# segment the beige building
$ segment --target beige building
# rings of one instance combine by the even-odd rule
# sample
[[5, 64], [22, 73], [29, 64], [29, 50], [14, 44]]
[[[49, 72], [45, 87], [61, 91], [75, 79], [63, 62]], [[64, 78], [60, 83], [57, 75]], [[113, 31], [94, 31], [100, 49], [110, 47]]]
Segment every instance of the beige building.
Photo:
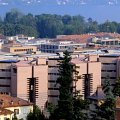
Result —
[[37, 47], [35, 46], [24, 46], [17, 44], [13, 44], [15, 45], [5, 45], [2, 47], [2, 51], [5, 52], [17, 54], [28, 53], [33, 53], [31, 52], [35, 53], [37, 51]]
[[11, 90], [11, 67], [12, 63], [18, 62], [15, 60], [0, 60], [0, 93], [3, 94], [10, 94]]
[[[81, 77], [78, 81], [76, 85], [77, 90], [80, 90], [80, 93], [83, 98], [85, 97], [85, 91], [84, 87], [85, 89], [84, 82], [84, 74], [91, 74], [92, 78], [90, 85], [91, 83], [91, 85], [89, 93], [89, 95], [91, 95], [95, 93], [98, 86], [101, 85], [101, 63], [98, 61], [97, 60], [98, 56], [89, 56], [85, 57], [81, 57], [72, 59], [72, 63], [74, 63], [77, 67], [77, 71], [79, 72], [79, 76], [81, 76]], [[48, 102], [50, 103], [57, 104], [57, 102], [59, 98], [59, 86], [56, 82], [56, 81], [59, 76], [58, 69], [59, 69], [58, 65], [58, 61], [61, 59], [57, 58], [59, 59], [52, 58], [54, 59], [49, 59], [48, 62]]]
[[[42, 58], [37, 61], [32, 60], [34, 61], [28, 63], [28, 61], [21, 61], [12, 65], [11, 68], [11, 95], [17, 97], [21, 98], [25, 100], [29, 100], [29, 88], [28, 84], [30, 80], [29, 78], [32, 78], [32, 76], [35, 78], [37, 78], [36, 88], [35, 92], [36, 90], [36, 101], [35, 101], [38, 106], [43, 110], [46, 104], [47, 100], [47, 93], [48, 85], [47, 87], [48, 79], [48, 66], [46, 64], [46, 59], [42, 59]], [[33, 87], [32, 85], [31, 87]]]

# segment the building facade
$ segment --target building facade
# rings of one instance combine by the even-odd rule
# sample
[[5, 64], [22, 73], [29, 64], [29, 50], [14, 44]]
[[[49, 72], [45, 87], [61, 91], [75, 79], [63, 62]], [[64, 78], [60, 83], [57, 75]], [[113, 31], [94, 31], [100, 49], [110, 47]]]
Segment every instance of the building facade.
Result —
[[[30, 102], [33, 102], [41, 108], [39, 109], [43, 110], [45, 107], [47, 100], [47, 93], [48, 85], [47, 87], [48, 79], [48, 66], [46, 64], [46, 59], [40, 59], [40, 61], [37, 61], [37, 64], [35, 60], [28, 64], [28, 60], [26, 64], [26, 61], [22, 61], [15, 64], [11, 66], [11, 95], [17, 97], [21, 98], [25, 100], [30, 100], [30, 89], [32, 89], [35, 85], [36, 87], [37, 88], [33, 91], [35, 91], [35, 95], [31, 97], [35, 97], [32, 99], [36, 99]], [[37, 81], [34, 86], [29, 86], [30, 81], [32, 78], [37, 80], [35, 81]]]
[[[101, 85], [101, 64], [98, 60], [97, 62], [97, 57], [95, 56], [88, 57], [87, 55], [87, 60], [86, 62], [86, 57], [80, 58], [78, 58], [72, 59], [72, 63], [76, 65], [77, 67], [77, 71], [79, 72], [78, 76], [80, 76], [80, 77], [77, 82], [76, 85], [76, 89], [79, 90], [80, 90], [80, 94], [84, 99], [85, 95], [85, 76], [86, 74], [91, 75], [91, 83], [89, 84], [90, 86], [90, 91], [86, 91], [90, 93], [88, 94], [91, 95], [95, 93], [97, 89], [97, 87]], [[57, 104], [57, 102], [59, 99], [59, 83], [58, 85], [56, 81], [59, 76], [59, 66], [58, 66], [60, 59], [58, 58], [59, 59], [55, 58], [53, 58], [48, 60], [48, 102], [50, 103]], [[74, 81], [73, 84], [74, 86]]]

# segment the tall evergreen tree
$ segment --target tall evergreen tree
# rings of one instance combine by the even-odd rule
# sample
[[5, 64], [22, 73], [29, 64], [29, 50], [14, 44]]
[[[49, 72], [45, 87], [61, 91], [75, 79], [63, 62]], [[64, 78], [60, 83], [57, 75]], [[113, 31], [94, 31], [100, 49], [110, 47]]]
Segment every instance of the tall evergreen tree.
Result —
[[[76, 66], [71, 62], [71, 57], [68, 51], [65, 51], [64, 54], [64, 56], [62, 60], [60, 60], [59, 67], [59, 72], [60, 76], [58, 77], [57, 82], [60, 85], [59, 90], [59, 96], [58, 105], [56, 109], [54, 111], [50, 118], [52, 120], [62, 120], [60, 119], [69, 120], [87, 120], [86, 109], [87, 107], [88, 109], [88, 101], [84, 100], [83, 101], [79, 95], [79, 91], [76, 88], [76, 84], [78, 84], [73, 82], [77, 82], [79, 78], [78, 73], [80, 73], [76, 70]], [[73, 86], [74, 84], [75, 86]]]
[[72, 90], [73, 76], [74, 69], [73, 65], [74, 66], [71, 62], [71, 57], [68, 51], [66, 51], [64, 52], [64, 56], [63, 60], [60, 61], [59, 66], [59, 73], [60, 75], [58, 79], [57, 78], [57, 83], [60, 85], [59, 90], [59, 95], [60, 93], [59, 97], [58, 106], [57, 112], [57, 116], [56, 116], [58, 120], [61, 119], [69, 120], [73, 120], [73, 94]]

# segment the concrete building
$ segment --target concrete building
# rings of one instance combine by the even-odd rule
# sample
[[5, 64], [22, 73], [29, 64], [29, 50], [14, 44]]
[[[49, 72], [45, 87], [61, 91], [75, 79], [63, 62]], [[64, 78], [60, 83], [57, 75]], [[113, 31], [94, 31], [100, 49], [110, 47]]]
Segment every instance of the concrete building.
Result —
[[103, 82], [107, 79], [111, 81], [109, 82], [114, 85], [117, 78], [120, 77], [120, 67], [119, 69], [120, 64], [120, 62], [119, 64], [120, 59], [119, 55], [100, 55], [99, 57], [99, 61], [100, 61], [102, 66], [101, 67], [101, 81], [103, 85], [105, 83]]
[[[37, 62], [33, 60], [32, 62], [25, 61], [21, 61], [17, 63], [13, 64], [12, 63], [11, 70], [11, 95], [17, 97], [21, 98], [25, 100], [30, 100], [29, 96], [30, 92], [29, 94], [29, 89], [33, 89], [31, 88], [29, 88], [29, 84], [30, 79], [28, 78], [36, 78], [37, 83], [36, 84], [36, 90], [35, 88], [36, 93], [35, 93], [34, 97], [36, 97], [35, 101], [31, 101], [34, 102], [42, 109], [40, 110], [43, 110], [46, 104], [47, 100], [47, 93], [48, 85], [47, 87], [48, 81], [48, 66], [46, 64], [46, 59], [39, 59], [39, 61], [37, 61]], [[30, 87], [33, 87], [32, 84]]]
[[5, 52], [17, 54], [29, 53], [33, 53], [31, 52], [36, 53], [37, 49], [37, 47], [35, 46], [25, 46], [18, 44], [10, 44], [12, 45], [7, 44], [9, 45], [5, 45], [2, 47], [2, 51]]
[[11, 92], [10, 93], [11, 89], [11, 67], [12, 63], [15, 63], [19, 61], [17, 60], [0, 60], [0, 93], [3, 94], [10, 94]]
[[[33, 77], [37, 79], [38, 82], [36, 92], [37, 90], [37, 94], [36, 103], [41, 109], [44, 109], [45, 105], [47, 101], [47, 95], [48, 85], [47, 87], [48, 79], [48, 66], [46, 64], [46, 59], [42, 58], [37, 60], [38, 61], [32, 59], [22, 60], [1, 60], [0, 63], [0, 93], [3, 94], [9, 94], [15, 97], [18, 97], [28, 101], [29, 100], [29, 96], [28, 87], [29, 89], [28, 83], [29, 79], [27, 78], [32, 78], [32, 74], [34, 75]], [[34, 67], [34, 69], [32, 72], [32, 68]]]
[[26, 120], [26, 118], [29, 112], [30, 114], [30, 111], [33, 111], [33, 103], [31, 103], [22, 99], [14, 97], [12, 97], [8, 95], [1, 95], [0, 93], [0, 120], [5, 120], [9, 118], [11, 120], [12, 120], [12, 119], [14, 116], [15, 114], [17, 118], [20, 119]]
[[21, 35], [11, 36], [7, 36], [6, 39], [12, 41], [13, 40], [17, 40], [15, 41], [20, 40], [22, 40], [20, 41], [25, 40], [31, 40], [35, 38], [35, 37], [26, 36], [22, 34]]
[[[92, 76], [91, 85], [90, 89], [89, 94], [90, 95], [94, 94], [96, 91], [98, 86], [101, 85], [101, 64], [98, 60], [97, 62], [97, 56], [88, 56], [84, 57], [81, 57], [72, 59], [72, 63], [76, 65], [77, 66], [77, 70], [79, 73], [79, 75], [77, 75], [82, 77], [78, 80], [78, 81], [76, 85], [77, 90], [80, 90], [80, 94], [84, 99], [85, 95], [85, 91], [84, 87], [85, 89], [84, 82], [84, 74], [91, 74]], [[59, 76], [58, 68], [59, 69], [58, 63], [59, 63], [58, 61], [62, 59], [59, 58], [53, 58], [48, 60], [48, 102], [50, 103], [57, 104], [57, 102], [59, 98], [59, 86], [56, 82], [56, 81]], [[74, 86], [74, 83], [73, 84]]]
[[76, 48], [82, 48], [86, 46], [86, 44], [84, 43], [75, 43], [71, 41], [58, 41], [60, 42], [56, 42], [47, 44], [41, 44], [41, 52], [53, 53], [62, 52], [66, 50], [70, 51], [70, 52], [74, 50]]

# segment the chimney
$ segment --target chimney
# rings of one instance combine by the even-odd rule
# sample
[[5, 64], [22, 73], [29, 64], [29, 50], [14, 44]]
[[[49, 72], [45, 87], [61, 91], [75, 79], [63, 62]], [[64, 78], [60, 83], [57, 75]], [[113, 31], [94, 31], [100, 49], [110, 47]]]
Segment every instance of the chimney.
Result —
[[11, 100], [11, 105], [13, 105], [13, 100]]
[[20, 104], [20, 100], [19, 99], [18, 104]]

